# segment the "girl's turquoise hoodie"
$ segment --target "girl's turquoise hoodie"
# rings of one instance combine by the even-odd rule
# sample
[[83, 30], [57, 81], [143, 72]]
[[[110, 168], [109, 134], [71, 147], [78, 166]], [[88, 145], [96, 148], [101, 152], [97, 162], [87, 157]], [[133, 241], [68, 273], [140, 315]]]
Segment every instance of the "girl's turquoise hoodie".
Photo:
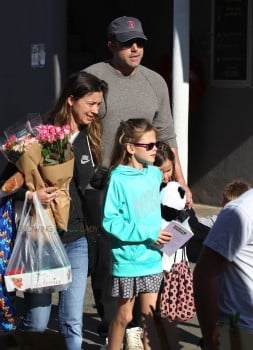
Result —
[[156, 242], [158, 237], [158, 233], [161, 228], [160, 194], [159, 190], [162, 179], [162, 174], [158, 167], [148, 165], [141, 170], [128, 166], [118, 165], [111, 173], [105, 197], [102, 226], [111, 236], [111, 267], [113, 276], [124, 277], [146, 276], [162, 272], [161, 252], [153, 247], [152, 243]]

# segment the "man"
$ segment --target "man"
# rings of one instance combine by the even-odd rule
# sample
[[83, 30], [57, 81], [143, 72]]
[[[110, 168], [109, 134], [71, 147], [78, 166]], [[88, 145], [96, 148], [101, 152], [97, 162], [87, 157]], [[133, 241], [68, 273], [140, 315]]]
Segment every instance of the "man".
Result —
[[231, 349], [246, 350], [251, 350], [253, 342], [253, 189], [250, 189], [236, 199], [226, 204], [218, 216], [204, 243], [204, 247], [195, 267], [194, 274], [194, 286], [197, 314], [204, 340], [204, 350], [214, 350], [218, 349], [223, 350]]
[[188, 203], [190, 207], [192, 203], [191, 193], [186, 184], [182, 171], [178, 155], [176, 137], [171, 113], [168, 89], [165, 80], [157, 73], [141, 65], [140, 65], [144, 52], [144, 48], [147, 38], [143, 32], [141, 23], [137, 18], [123, 16], [116, 19], [110, 23], [107, 31], [108, 43], [108, 47], [112, 54], [112, 60], [107, 62], [101, 62], [93, 65], [85, 69], [85, 70], [105, 79], [109, 85], [109, 92], [107, 102], [107, 112], [104, 121], [104, 145], [105, 149], [104, 160], [104, 165], [109, 165], [111, 152], [113, 144], [115, 132], [121, 120], [126, 120], [130, 118], [146, 118], [152, 121], [153, 125], [157, 127], [159, 132], [159, 140], [164, 141], [169, 144], [175, 155], [175, 172], [176, 180], [181, 183], [186, 190], [188, 197]]
[[[188, 208], [192, 206], [192, 197], [191, 192], [187, 185], [183, 175], [178, 155], [176, 137], [171, 113], [168, 89], [166, 82], [159, 74], [141, 65], [140, 65], [144, 52], [144, 46], [147, 41], [147, 38], [143, 31], [141, 22], [137, 18], [123, 16], [115, 19], [109, 24], [107, 32], [108, 43], [108, 47], [112, 54], [112, 59], [107, 62], [101, 62], [84, 69], [106, 81], [109, 86], [109, 91], [107, 99], [107, 109], [106, 116], [103, 120], [104, 166], [108, 167], [116, 131], [119, 125], [120, 121], [132, 118], [147, 118], [159, 130], [159, 140], [163, 141], [170, 145], [175, 155], [175, 172], [176, 180], [183, 186], [186, 191]], [[108, 327], [108, 323], [114, 312], [115, 301], [108, 294], [109, 290], [108, 275], [104, 273], [107, 267], [105, 259], [101, 258], [102, 254], [108, 255], [108, 239], [107, 235], [101, 235], [98, 243], [99, 257], [101, 261], [101, 267], [97, 266], [95, 273], [91, 275], [94, 294], [98, 311], [103, 320], [103, 324], [100, 328], [100, 332]], [[103, 105], [101, 110], [103, 114]], [[103, 306], [103, 301], [106, 301]]]

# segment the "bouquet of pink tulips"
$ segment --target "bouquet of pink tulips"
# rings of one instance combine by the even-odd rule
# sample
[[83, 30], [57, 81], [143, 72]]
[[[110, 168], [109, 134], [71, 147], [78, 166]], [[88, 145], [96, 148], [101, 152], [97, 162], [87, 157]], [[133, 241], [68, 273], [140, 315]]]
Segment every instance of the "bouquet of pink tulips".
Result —
[[61, 127], [52, 125], [40, 125], [37, 129], [38, 133], [37, 134], [37, 138], [39, 142], [42, 146], [42, 151], [43, 165], [51, 165], [60, 164], [65, 162], [73, 158], [73, 153], [72, 153], [68, 138], [70, 133], [70, 125], [65, 125]]
[[39, 167], [40, 172], [45, 183], [49, 186], [54, 186], [58, 188], [58, 194], [55, 200], [50, 204], [56, 224], [59, 229], [66, 230], [68, 222], [70, 202], [69, 191], [69, 184], [73, 176], [74, 162], [74, 155], [71, 149], [71, 146], [69, 142], [70, 126], [68, 125], [61, 126], [47, 125], [40, 125], [37, 129], [37, 139], [42, 148], [41, 152], [42, 154], [42, 161]]
[[57, 228], [61, 230], [66, 230], [68, 222], [70, 201], [69, 192], [69, 184], [73, 176], [74, 162], [74, 156], [69, 142], [70, 126], [66, 125], [61, 127], [48, 124], [48, 125], [41, 124], [31, 127], [28, 121], [25, 125], [21, 124], [12, 128], [8, 128], [8, 137], [2, 145], [0, 149], [10, 162], [14, 163], [17, 167], [24, 175], [27, 188], [32, 191], [48, 186], [53, 186], [58, 188], [58, 195], [54, 201], [50, 204], [51, 215], [54, 219]]

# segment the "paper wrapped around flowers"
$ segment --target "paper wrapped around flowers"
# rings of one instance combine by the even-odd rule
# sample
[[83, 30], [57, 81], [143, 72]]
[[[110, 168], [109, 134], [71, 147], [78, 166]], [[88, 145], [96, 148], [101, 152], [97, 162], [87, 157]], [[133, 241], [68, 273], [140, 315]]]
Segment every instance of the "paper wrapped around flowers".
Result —
[[41, 146], [38, 141], [28, 130], [24, 124], [20, 124], [19, 127], [16, 125], [12, 128], [8, 128], [9, 136], [1, 146], [1, 150], [9, 162], [15, 164], [18, 169], [22, 172], [25, 178], [25, 182], [28, 189], [32, 191], [44, 187], [44, 183], [40, 173], [39, 172], [38, 167], [41, 162], [42, 158], [41, 151]]
[[59, 190], [56, 199], [51, 202], [50, 206], [58, 229], [66, 231], [68, 223], [70, 205], [69, 186], [71, 180], [73, 176], [74, 164], [74, 157], [69, 140], [70, 128], [68, 124], [61, 127], [52, 125], [40, 125], [37, 129], [37, 138], [42, 147], [42, 160], [39, 167], [39, 171], [47, 187], [48, 186], [54, 186]]
[[[24, 181], [28, 190], [33, 191], [46, 187], [44, 181], [39, 170], [39, 166], [42, 161], [42, 146], [38, 142], [37, 138], [33, 135], [27, 126], [27, 124], [18, 124], [16, 123], [13, 128], [9, 126], [7, 135], [9, 137], [3, 141], [5, 141], [1, 146], [1, 150], [4, 155], [8, 161], [14, 164], [24, 176]], [[48, 213], [54, 223], [54, 217], [51, 208], [47, 208]]]
[[28, 190], [33, 191], [45, 187], [45, 184], [41, 175], [38, 168], [42, 160], [41, 151], [41, 146], [36, 140], [24, 153], [18, 160], [15, 164], [20, 171], [24, 174], [25, 179], [25, 183], [28, 189]]
[[5, 181], [0, 190], [0, 200], [5, 197], [10, 196], [20, 189], [23, 186], [24, 182], [24, 177], [22, 173], [18, 171], [17, 171]]
[[[72, 279], [70, 262], [63, 245], [52, 221], [48, 214], [48, 212], [41, 204], [35, 191], [33, 199], [33, 203], [28, 203], [27, 198], [24, 203], [14, 247], [4, 276], [6, 288], [9, 292], [17, 290], [36, 293], [48, 292], [52, 293], [67, 289]], [[31, 216], [31, 211], [35, 214]]]
[[57, 165], [49, 166], [40, 166], [40, 172], [47, 186], [54, 186], [58, 188], [58, 194], [54, 201], [51, 202], [50, 207], [52, 211], [55, 221], [57, 228], [61, 230], [67, 230], [68, 221], [69, 215], [70, 203], [69, 188], [69, 184], [73, 176], [74, 161], [74, 157], [66, 162]]
[[61, 127], [52, 125], [33, 125], [33, 129], [28, 122], [25, 124], [16, 125], [12, 128], [8, 128], [8, 140], [1, 146], [1, 150], [10, 162], [14, 163], [20, 171], [24, 174], [26, 186], [29, 190], [34, 191], [49, 186], [55, 186], [58, 190], [58, 196], [50, 205], [47, 212], [54, 218], [56, 226], [59, 230], [67, 231], [70, 203], [69, 188], [69, 184], [73, 176], [74, 162], [74, 156], [69, 142], [70, 126], [66, 125]]

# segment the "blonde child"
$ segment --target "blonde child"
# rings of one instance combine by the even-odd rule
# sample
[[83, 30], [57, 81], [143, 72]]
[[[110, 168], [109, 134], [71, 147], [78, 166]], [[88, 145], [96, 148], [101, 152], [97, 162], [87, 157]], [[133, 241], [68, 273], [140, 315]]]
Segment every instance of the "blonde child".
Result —
[[105, 197], [103, 215], [103, 227], [111, 237], [111, 272], [113, 277], [112, 296], [117, 297], [117, 311], [109, 327], [108, 344], [108, 350], [120, 350], [126, 328], [131, 319], [136, 296], [140, 299], [141, 318], [143, 330], [143, 344], [145, 349], [160, 349], [159, 338], [156, 333], [152, 310], [156, 308], [157, 298], [162, 279], [162, 260], [161, 252], [153, 247], [153, 243], [163, 244], [171, 239], [171, 234], [160, 229], [161, 225], [160, 199], [159, 190], [162, 179], [161, 171], [153, 165], [158, 145], [156, 129], [145, 119], [130, 119], [121, 123], [117, 131], [112, 157], [109, 182]]

